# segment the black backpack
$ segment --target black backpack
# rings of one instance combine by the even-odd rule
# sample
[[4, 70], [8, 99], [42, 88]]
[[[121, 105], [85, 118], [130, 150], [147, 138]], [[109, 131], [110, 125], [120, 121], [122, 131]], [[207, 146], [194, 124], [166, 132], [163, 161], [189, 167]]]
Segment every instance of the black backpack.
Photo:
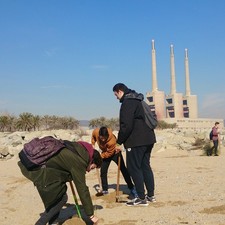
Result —
[[148, 126], [150, 128], [153, 130], [154, 129], [157, 127], [158, 123], [157, 117], [155, 113], [151, 111], [150, 107], [149, 106], [145, 101], [141, 101], [144, 111], [145, 115], [145, 122]]
[[213, 129], [212, 129], [209, 134], [209, 139], [212, 140], [213, 140]]

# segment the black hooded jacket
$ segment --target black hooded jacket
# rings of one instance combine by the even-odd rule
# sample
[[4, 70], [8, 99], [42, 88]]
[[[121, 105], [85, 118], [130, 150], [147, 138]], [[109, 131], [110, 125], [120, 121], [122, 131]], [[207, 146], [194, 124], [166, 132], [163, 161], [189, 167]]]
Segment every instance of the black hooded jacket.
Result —
[[143, 108], [141, 102], [144, 98], [143, 94], [139, 94], [132, 90], [128, 89], [120, 100], [121, 104], [120, 113], [120, 129], [118, 135], [117, 143], [120, 144], [124, 144], [124, 147], [127, 148], [142, 146], [150, 145], [155, 143], [156, 141], [154, 130], [151, 130], [146, 124], [144, 120], [144, 116], [145, 117]]

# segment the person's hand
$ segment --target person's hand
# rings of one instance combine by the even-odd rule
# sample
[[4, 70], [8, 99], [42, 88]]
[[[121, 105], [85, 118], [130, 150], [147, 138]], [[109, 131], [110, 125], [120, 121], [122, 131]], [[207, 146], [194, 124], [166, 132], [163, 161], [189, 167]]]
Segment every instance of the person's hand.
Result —
[[117, 154], [121, 151], [121, 147], [119, 146], [118, 145], [115, 149], [115, 154]]
[[90, 220], [94, 223], [92, 224], [97, 225], [99, 219], [97, 219], [99, 218], [94, 215], [93, 214], [90, 218]]

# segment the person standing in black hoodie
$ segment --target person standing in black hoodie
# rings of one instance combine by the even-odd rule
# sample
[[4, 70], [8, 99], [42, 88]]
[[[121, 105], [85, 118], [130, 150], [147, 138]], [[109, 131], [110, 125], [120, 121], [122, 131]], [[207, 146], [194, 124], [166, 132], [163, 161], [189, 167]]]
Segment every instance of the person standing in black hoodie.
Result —
[[[144, 95], [128, 88], [127, 86], [122, 83], [118, 83], [113, 87], [113, 91], [118, 100], [122, 103], [121, 105], [119, 117], [120, 128], [118, 134], [117, 142], [119, 145], [123, 144], [126, 150], [126, 158], [127, 168], [134, 182], [138, 196], [138, 197], [131, 201], [126, 203], [127, 206], [147, 206], [149, 202], [155, 202], [154, 191], [155, 188], [153, 172], [150, 165], [150, 158], [152, 149], [156, 140], [154, 130], [150, 129], [145, 122], [145, 117], [144, 110], [141, 103], [144, 99]], [[145, 194], [145, 187], [147, 191], [147, 194]]]

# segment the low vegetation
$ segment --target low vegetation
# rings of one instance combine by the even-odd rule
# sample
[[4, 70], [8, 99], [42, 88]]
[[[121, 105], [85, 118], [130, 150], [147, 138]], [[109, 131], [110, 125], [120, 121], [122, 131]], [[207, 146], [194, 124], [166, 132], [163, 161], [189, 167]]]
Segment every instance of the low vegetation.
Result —
[[[96, 118], [89, 121], [89, 126], [90, 128], [94, 128], [104, 126], [110, 127], [113, 130], [119, 130], [119, 119], [117, 118], [106, 119], [105, 117], [99, 117], [101, 118]], [[158, 124], [156, 129], [167, 129], [172, 128], [172, 129], [177, 127], [176, 123], [171, 124], [164, 122], [166, 121], [161, 120], [157, 122], [159, 123]]]
[[[207, 151], [208, 153], [209, 151], [213, 146], [212, 140], [211, 142], [210, 140], [206, 138], [206, 139], [197, 138], [193, 144], [193, 146], [194, 146], [198, 149], [202, 149], [203, 151], [203, 155], [207, 155]], [[218, 147], [218, 151], [219, 153], [219, 149]]]
[[118, 132], [119, 128], [119, 119], [117, 118], [106, 119], [105, 117], [99, 117], [101, 118], [96, 118], [89, 121], [89, 128], [94, 129], [94, 128], [104, 126], [109, 127], [113, 130], [117, 130]]
[[79, 126], [79, 121], [75, 119], [72, 117], [66, 117], [52, 116], [46, 115], [44, 116], [34, 115], [31, 113], [26, 112], [21, 114], [18, 117], [10, 115], [4, 115], [0, 116], [0, 131], [3, 132], [25, 131], [34, 131], [42, 129], [40, 130], [67, 129], [77, 129]]
[[161, 120], [158, 121], [157, 129], [173, 129], [177, 127], [177, 124], [175, 123], [169, 124], [171, 123], [166, 123], [165, 121]]
[[[79, 126], [79, 121], [72, 117], [61, 117], [53, 115], [54, 116], [44, 115], [45, 116], [34, 115], [28, 112], [23, 112], [18, 117], [11, 115], [0, 115], [0, 132], [4, 132], [25, 131], [48, 130], [67, 129], [77, 129]], [[94, 128], [104, 126], [110, 127], [113, 130], [119, 131], [119, 118], [114, 118], [108, 119], [104, 117], [99, 117], [101, 118], [96, 118], [89, 121], [89, 128], [93, 129]], [[161, 129], [176, 128], [176, 124], [169, 124], [164, 121], [159, 121], [158, 124], [157, 129]]]

